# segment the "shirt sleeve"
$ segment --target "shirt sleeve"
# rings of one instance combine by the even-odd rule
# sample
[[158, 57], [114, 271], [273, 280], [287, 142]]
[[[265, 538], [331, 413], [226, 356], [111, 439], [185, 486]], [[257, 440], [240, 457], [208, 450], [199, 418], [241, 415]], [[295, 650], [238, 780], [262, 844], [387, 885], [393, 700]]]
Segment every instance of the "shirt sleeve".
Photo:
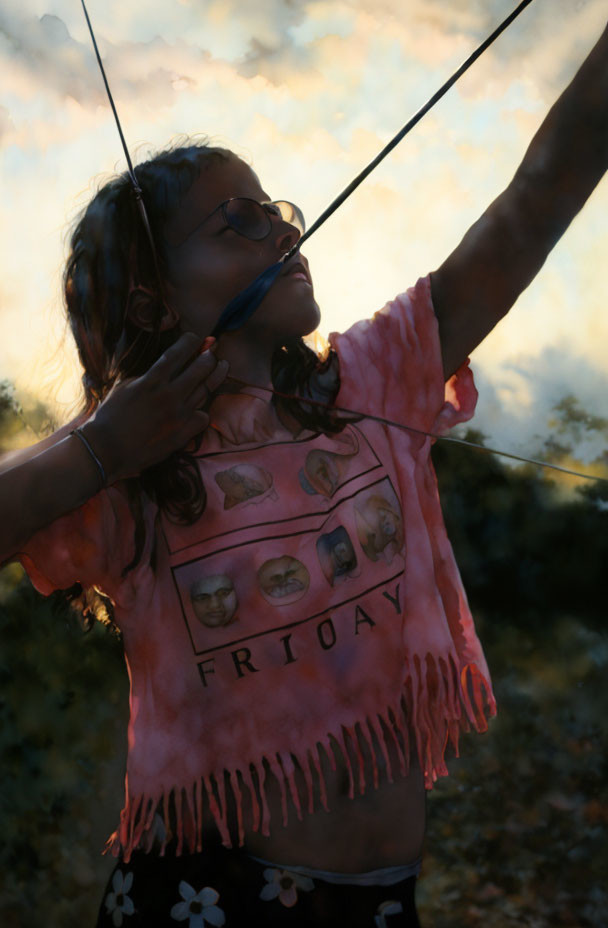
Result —
[[134, 523], [125, 494], [114, 486], [97, 494], [80, 507], [66, 514], [32, 536], [15, 557], [22, 564], [35, 588], [45, 596], [58, 589], [67, 589], [79, 581], [84, 588], [95, 586], [115, 600], [121, 581], [122, 570], [132, 559], [134, 548]]
[[342, 334], [331, 333], [329, 342], [337, 350], [340, 361], [340, 390], [337, 405], [379, 415], [426, 432], [441, 434], [457, 424], [471, 418], [476, 407], [477, 393], [468, 361], [445, 383], [437, 322], [432, 301], [430, 280], [428, 276], [419, 280], [416, 285], [388, 303], [370, 319], [358, 322]]

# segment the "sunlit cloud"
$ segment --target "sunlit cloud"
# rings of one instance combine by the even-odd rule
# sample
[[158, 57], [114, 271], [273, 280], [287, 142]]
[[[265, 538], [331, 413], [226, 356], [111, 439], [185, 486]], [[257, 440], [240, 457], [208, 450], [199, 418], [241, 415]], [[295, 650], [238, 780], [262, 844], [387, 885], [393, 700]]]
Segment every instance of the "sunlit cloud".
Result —
[[[206, 133], [251, 161], [271, 194], [299, 200], [310, 222], [515, 5], [508, 0], [264, 0], [251, 4], [228, 0], [135, 3], [88, 4], [131, 151], [141, 159], [179, 133]], [[307, 246], [323, 315], [322, 332], [342, 329], [371, 312], [443, 261], [472, 222], [508, 182], [551, 102], [566, 84], [606, 23], [605, 0], [555, 0], [534, 3]], [[60, 281], [66, 226], [104, 178], [125, 166], [83, 19], [72, 0], [25, 0], [0, 13], [0, 78], [4, 92], [0, 115], [4, 189], [0, 212], [0, 236], [4, 256], [0, 306], [0, 376], [16, 377], [22, 385], [47, 391], [57, 381], [57, 358], [71, 358], [61, 318]], [[560, 389], [560, 371], [551, 383], [539, 372], [559, 360], [564, 393], [577, 392], [591, 408], [605, 395], [601, 373], [608, 329], [601, 269], [608, 251], [608, 191], [604, 182], [511, 315], [474, 354], [484, 388], [479, 422], [492, 424], [497, 437], [515, 441], [514, 396], [532, 424], [526, 435], [545, 429], [549, 408]], [[75, 368], [66, 362], [62, 397], [74, 398]]]

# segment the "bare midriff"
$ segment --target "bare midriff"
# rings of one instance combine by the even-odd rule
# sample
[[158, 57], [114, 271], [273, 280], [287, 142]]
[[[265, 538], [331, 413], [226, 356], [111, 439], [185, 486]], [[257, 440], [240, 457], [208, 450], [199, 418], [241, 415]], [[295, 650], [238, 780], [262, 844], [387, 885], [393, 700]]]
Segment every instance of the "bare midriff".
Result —
[[[266, 764], [264, 791], [270, 817], [269, 836], [253, 829], [254, 811], [247, 800], [248, 790], [241, 778], [240, 785], [243, 802], [244, 852], [285, 867], [300, 866], [343, 873], [363, 873], [388, 867], [409, 865], [421, 856], [425, 830], [425, 792], [423, 775], [414, 752], [407, 774], [402, 773], [394, 744], [386, 744], [392, 775], [392, 782], [384, 759], [376, 754], [378, 785], [374, 787], [373, 764], [369, 749], [360, 738], [359, 747], [364, 762], [365, 784], [361, 791], [357, 765], [351, 760], [355, 781], [352, 799], [348, 769], [338, 750], [334, 750], [335, 770], [324, 752], [318, 751], [328, 810], [323, 807], [318, 774], [313, 777], [313, 813], [306, 808], [308, 790], [304, 776], [295, 757], [295, 782], [303, 814], [298, 818], [293, 799], [287, 798], [288, 817], [286, 826], [283, 822], [281, 787]], [[161, 851], [167, 837], [169, 850], [176, 848], [178, 831], [173, 808], [169, 809], [169, 830], [162, 827], [163, 808], [159, 806], [153, 827], [140, 846]], [[227, 827], [235, 847], [238, 833], [237, 812], [229, 777], [226, 772], [224, 796], [226, 801]], [[209, 807], [206, 803], [203, 815], [203, 840], [215, 845], [220, 837]], [[195, 830], [194, 822], [190, 821], [184, 831]]]
[[[413, 759], [406, 777], [400, 772], [396, 756], [391, 758], [394, 781], [389, 783], [384, 763], [378, 760], [379, 778], [378, 787], [374, 788], [370, 767], [366, 764], [366, 785], [363, 795], [359, 793], [355, 770], [355, 798], [348, 796], [348, 774], [343, 761], [334, 772], [326, 760], [323, 766], [329, 812], [321, 808], [311, 814], [304, 810], [299, 821], [291, 805], [287, 826], [282, 825], [280, 789], [271, 776], [266, 779], [266, 788], [271, 817], [270, 837], [256, 832], [247, 832], [245, 848], [250, 854], [276, 863], [349, 873], [360, 873], [386, 867], [410, 864], [421, 855], [425, 826], [425, 792], [422, 772], [417, 762]], [[307, 795], [301, 772], [295, 771], [301, 797]]]

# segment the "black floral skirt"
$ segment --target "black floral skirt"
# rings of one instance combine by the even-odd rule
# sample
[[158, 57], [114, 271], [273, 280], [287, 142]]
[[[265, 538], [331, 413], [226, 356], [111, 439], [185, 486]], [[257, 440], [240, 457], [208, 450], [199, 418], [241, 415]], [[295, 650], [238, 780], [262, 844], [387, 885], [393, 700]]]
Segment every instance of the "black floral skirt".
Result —
[[101, 903], [97, 928], [203, 928], [219, 926], [230, 928], [251, 928], [255, 926], [284, 926], [290, 928], [420, 928], [414, 900], [416, 876], [412, 875], [390, 885], [337, 884], [255, 860], [239, 849], [230, 851], [218, 845], [203, 852], [176, 857], [168, 852], [165, 857], [137, 852], [128, 863], [120, 862], [113, 871]]

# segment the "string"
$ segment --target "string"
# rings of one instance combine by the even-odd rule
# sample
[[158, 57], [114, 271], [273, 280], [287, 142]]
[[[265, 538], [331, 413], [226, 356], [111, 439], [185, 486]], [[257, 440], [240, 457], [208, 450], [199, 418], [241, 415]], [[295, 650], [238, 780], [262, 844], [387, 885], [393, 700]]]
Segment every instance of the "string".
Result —
[[[279, 273], [285, 261], [293, 257], [303, 244], [345, 201], [381, 162], [512, 23], [533, 0], [522, 0], [516, 8], [466, 60], [443, 85], [322, 213], [308, 230], [280, 260], [260, 274], [252, 283], [225, 307], [213, 331], [215, 337], [223, 331], [230, 331], [241, 326], [257, 308]], [[258, 388], [280, 397], [372, 420], [388, 426], [426, 436], [435, 440], [464, 445], [483, 452], [557, 471], [582, 479], [607, 482], [604, 478], [587, 474], [555, 464], [496, 449], [454, 436], [440, 435], [422, 430], [379, 416], [329, 404], [267, 388]], [[141, 191], [133, 166], [86, 6], [85, 0], [80, 0], [106, 91], [128, 166], [128, 175], [133, 188], [138, 208], [151, 249], [161, 293], [164, 289], [157, 258], [157, 253]], [[253, 386], [236, 378], [228, 378], [245, 386]]]
[[380, 152], [334, 200], [303, 235], [287, 254], [286, 259], [290, 258], [301, 246], [333, 213], [354, 191], [381, 162], [423, 118], [473, 64], [511, 24], [533, 0], [523, 0], [518, 6], [495, 30], [466, 60], [458, 69], [411, 119], [403, 127]]
[[380, 152], [329, 205], [311, 226], [279, 261], [265, 270], [243, 291], [236, 296], [223, 310], [212, 332], [215, 337], [226, 331], [232, 331], [242, 326], [256, 310], [281, 271], [283, 263], [293, 257], [303, 245], [345, 201], [381, 162], [423, 118], [473, 64], [496, 40], [533, 0], [522, 0], [515, 10], [478, 47], [414, 116], [402, 128]]
[[[230, 376], [225, 379], [234, 383], [266, 392], [284, 399], [296, 401], [303, 405], [311, 405], [328, 410], [371, 420], [390, 427], [420, 435], [438, 441], [447, 442], [466, 446], [485, 453], [504, 457], [522, 463], [528, 463], [543, 468], [554, 470], [572, 476], [587, 480], [604, 482], [608, 483], [608, 479], [568, 468], [563, 466], [494, 448], [466, 439], [450, 435], [443, 435], [408, 425], [380, 416], [332, 404], [295, 394], [286, 393], [275, 389], [252, 384], [239, 378]], [[251, 395], [242, 392], [238, 395]]]
[[81, 0], [82, 7], [107, 95], [112, 111], [128, 167], [127, 173], [132, 186], [138, 211], [140, 215], [150, 246], [159, 287], [160, 294], [164, 296], [164, 283], [160, 270], [156, 248], [142, 194], [133, 166], [120, 121], [100, 54], [86, 5], [85, 0]]
[[[403, 139], [511, 24], [533, 0], [522, 0], [513, 12], [478, 47], [430, 99], [402, 128], [380, 152], [329, 205], [313, 224], [282, 258], [259, 275], [224, 308], [211, 334], [216, 338], [224, 332], [233, 331], [243, 326], [258, 308], [270, 288], [280, 273], [284, 262], [294, 256], [302, 246], [344, 202], [379, 164]], [[85, 0], [81, 0], [82, 6], [95, 52], [128, 166], [128, 174], [132, 184], [137, 204], [151, 249], [161, 294], [165, 291], [160, 272], [156, 249], [142, 195], [135, 173], [87, 10]]]
[[[211, 333], [216, 339], [223, 332], [232, 331], [242, 326], [258, 307], [281, 270], [286, 256], [284, 255], [282, 259], [264, 271], [246, 288], [238, 294], [224, 309]], [[165, 297], [165, 288], [159, 265], [157, 251], [143, 198], [142, 191], [137, 179], [103, 63], [100, 54], [85, 1], [81, 0], [83, 10], [99, 67], [127, 163], [127, 173], [132, 186], [137, 206], [150, 246], [160, 294]]]

